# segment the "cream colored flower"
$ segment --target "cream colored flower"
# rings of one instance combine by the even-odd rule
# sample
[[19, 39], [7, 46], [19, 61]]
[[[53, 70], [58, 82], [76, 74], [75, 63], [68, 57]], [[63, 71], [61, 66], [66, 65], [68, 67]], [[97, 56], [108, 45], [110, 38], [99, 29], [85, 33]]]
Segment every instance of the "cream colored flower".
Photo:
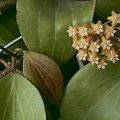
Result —
[[79, 36], [84, 37], [88, 35], [88, 31], [87, 27], [79, 27], [78, 32]]
[[101, 45], [104, 50], [106, 49], [110, 50], [110, 49], [113, 45], [110, 40], [103, 40], [101, 44]]
[[107, 64], [104, 59], [101, 59], [98, 64], [97, 67], [98, 65], [98, 69], [103, 68], [101, 69], [105, 69], [105, 67]]
[[96, 64], [96, 66], [99, 62], [99, 58], [100, 59], [98, 56], [98, 54], [94, 53], [95, 54], [91, 54], [89, 55], [89, 59], [88, 59], [91, 63], [92, 65]]
[[98, 21], [98, 23], [93, 25], [93, 30], [97, 33], [95, 34], [99, 34], [103, 32], [103, 26], [101, 21]]
[[89, 49], [91, 52], [99, 52], [100, 45], [96, 42], [91, 42]]
[[69, 35], [69, 37], [73, 37], [76, 36], [77, 32], [77, 31], [76, 27], [72, 26], [74, 27], [70, 26], [69, 25], [69, 29], [67, 31]]
[[[79, 23], [72, 27], [73, 26], [69, 26], [69, 29], [66, 31], [69, 33], [69, 37], [71, 37], [73, 38], [73, 42], [72, 47], [78, 51], [77, 56], [80, 59], [78, 60], [87, 61], [91, 62], [91, 64], [95, 65], [99, 68], [105, 69], [105, 65], [106, 66], [108, 61], [112, 61], [114, 63], [119, 60], [119, 56], [118, 53], [120, 53], [119, 46], [119, 39], [116, 35], [115, 33], [119, 30], [119, 26], [115, 26], [119, 23], [120, 23], [120, 14], [118, 14], [113, 11], [112, 12], [112, 16], [110, 16], [107, 18], [111, 21], [105, 22], [107, 23], [102, 24], [102, 21], [99, 21], [95, 24], [92, 22], [87, 23], [82, 26], [84, 27], [80, 27]], [[117, 41], [117, 43], [113, 43], [114, 41], [110, 40], [114, 37]], [[112, 22], [112, 25], [108, 24], [111, 22]]]
[[112, 21], [112, 27], [115, 27], [119, 22], [120, 24], [120, 14], [118, 14], [114, 11], [113, 10], [111, 14], [113, 15], [111, 17], [110, 15], [107, 19], [111, 21]]
[[112, 51], [110, 51], [111, 57], [110, 56], [110, 61], [112, 61], [114, 63], [119, 60], [119, 55], [115, 53]]
[[80, 46], [79, 44], [80, 48], [85, 49], [87, 49], [89, 45], [89, 41], [87, 39], [83, 38], [81, 38], [80, 42]]
[[72, 47], [77, 50], [81, 49], [80, 48], [80, 41], [78, 40], [74, 41], [73, 42]]
[[73, 42], [72, 46], [74, 49], [79, 50], [79, 46], [74, 43]]
[[114, 28], [109, 26], [109, 25], [104, 26], [106, 27], [105, 31], [106, 37], [108, 40], [111, 36], [114, 37], [114, 34], [118, 31], [114, 30]]
[[113, 48], [112, 46], [111, 51], [105, 50], [105, 55], [107, 56], [107, 60], [112, 61], [114, 63], [119, 60], [119, 56], [116, 51], [114, 47]]
[[77, 54], [77, 56], [79, 59], [80, 60], [86, 61], [87, 59], [87, 55], [88, 57], [87, 51], [85, 50], [80, 49]]

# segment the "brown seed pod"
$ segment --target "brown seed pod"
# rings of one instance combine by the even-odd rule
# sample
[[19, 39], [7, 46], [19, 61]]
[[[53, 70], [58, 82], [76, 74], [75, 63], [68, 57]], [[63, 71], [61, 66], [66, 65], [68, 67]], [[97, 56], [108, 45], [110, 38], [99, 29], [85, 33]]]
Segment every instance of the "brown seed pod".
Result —
[[24, 76], [32, 82], [39, 90], [42, 96], [45, 101], [50, 103], [59, 104], [60, 102], [63, 90], [63, 79], [61, 71], [59, 67], [53, 60], [46, 56], [35, 52], [29, 51], [24, 51], [23, 60], [23, 72]]

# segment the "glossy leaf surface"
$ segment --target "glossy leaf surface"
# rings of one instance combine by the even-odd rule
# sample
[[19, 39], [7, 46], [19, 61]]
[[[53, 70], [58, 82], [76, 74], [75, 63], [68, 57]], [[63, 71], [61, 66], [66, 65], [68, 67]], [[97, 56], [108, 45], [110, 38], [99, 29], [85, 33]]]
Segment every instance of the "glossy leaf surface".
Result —
[[119, 120], [120, 118], [120, 62], [118, 62], [114, 64], [109, 64], [105, 70], [101, 70], [96, 68], [96, 66], [93, 66], [90, 64], [87, 65], [79, 71], [73, 76], [71, 80], [68, 84], [66, 88], [62, 102], [61, 109], [61, 119], [64, 120]]
[[93, 0], [87, 1], [80, 1], [60, 0], [53, 0], [51, 3], [51, 0], [35, 0], [37, 1], [31, 0], [18, 0], [17, 3], [17, 20], [20, 31], [24, 39], [24, 41], [29, 50], [32, 50], [46, 55], [53, 59], [60, 64], [62, 64], [66, 62], [72, 58], [76, 51], [72, 48], [71, 43], [72, 42], [67, 33], [68, 26], [78, 23], [82, 24], [84, 23], [92, 20], [94, 8], [94, 2]]
[[16, 73], [10, 73], [4, 77], [0, 79], [0, 120], [46, 120], [45, 110], [43, 102], [41, 97], [38, 91], [27, 79]]

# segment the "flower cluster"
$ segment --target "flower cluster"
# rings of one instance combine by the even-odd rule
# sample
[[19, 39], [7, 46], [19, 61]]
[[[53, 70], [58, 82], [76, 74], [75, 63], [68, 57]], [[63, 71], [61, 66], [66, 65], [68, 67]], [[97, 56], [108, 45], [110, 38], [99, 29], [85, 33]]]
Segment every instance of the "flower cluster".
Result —
[[78, 51], [77, 56], [80, 59], [78, 60], [86, 61], [90, 61], [93, 65], [95, 64], [99, 68], [105, 69], [106, 64], [107, 66], [107, 61], [111, 61], [114, 63], [119, 60], [119, 55], [118, 48], [115, 44], [113, 38], [116, 39], [118, 43], [120, 39], [115, 36], [116, 32], [120, 29], [118, 26], [120, 23], [120, 14], [118, 14], [113, 11], [112, 12], [112, 16], [109, 16], [108, 19], [109, 21], [103, 24], [102, 25], [102, 21], [99, 21], [95, 24], [92, 22], [87, 23], [82, 26], [81, 26], [78, 24], [77, 24], [73, 26], [69, 26], [69, 28], [67, 31], [69, 35], [70, 38], [71, 36], [73, 40], [72, 47]]

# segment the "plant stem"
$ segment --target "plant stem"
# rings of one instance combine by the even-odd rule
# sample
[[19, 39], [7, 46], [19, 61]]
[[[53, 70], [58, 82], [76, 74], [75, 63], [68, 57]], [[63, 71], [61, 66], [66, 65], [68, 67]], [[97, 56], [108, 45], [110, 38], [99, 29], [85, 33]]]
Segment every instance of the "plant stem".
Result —
[[11, 52], [3, 47], [4, 46], [0, 45], [0, 49], [1, 49], [5, 52], [9, 54], [11, 56], [17, 57], [16, 56], [16, 55]]
[[7, 68], [8, 65], [6, 61], [2, 59], [0, 59], [0, 63], [2, 64]]
[[104, 23], [102, 24], [105, 25], [111, 22], [112, 21], [108, 21]]
[[120, 27], [116, 27], [114, 28], [120, 30]]

